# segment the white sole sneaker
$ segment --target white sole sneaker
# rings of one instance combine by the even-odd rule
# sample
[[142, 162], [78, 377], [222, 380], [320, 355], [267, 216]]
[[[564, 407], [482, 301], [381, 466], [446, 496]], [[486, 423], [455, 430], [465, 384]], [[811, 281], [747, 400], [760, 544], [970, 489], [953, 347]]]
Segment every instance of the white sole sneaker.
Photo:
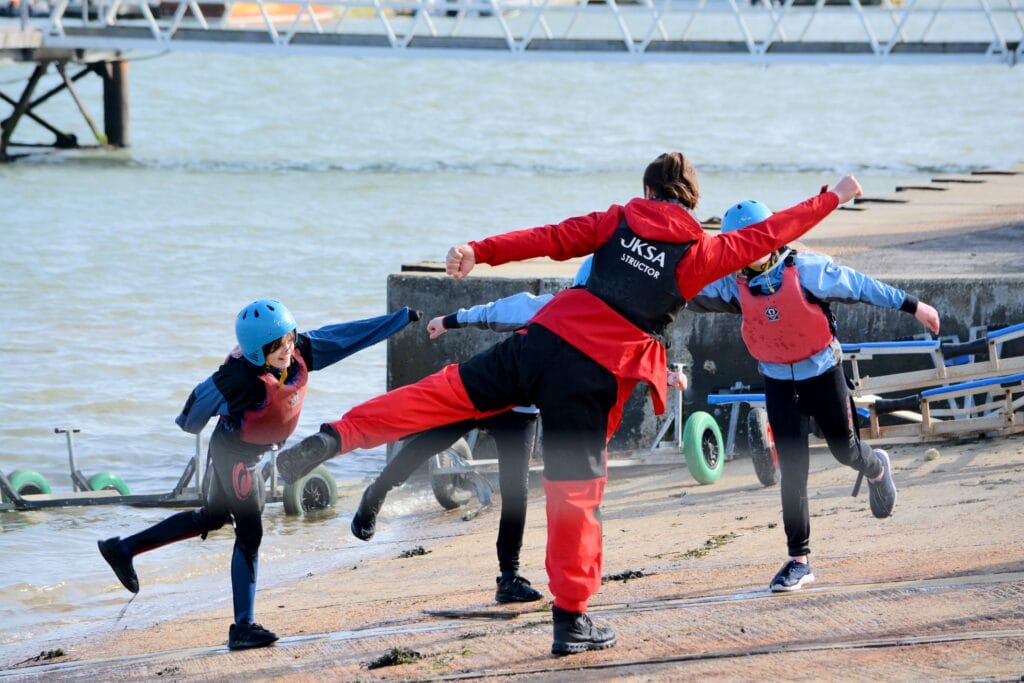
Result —
[[782, 584], [772, 584], [770, 587], [771, 592], [791, 592], [799, 590], [806, 584], [814, 583], [815, 579], [813, 572], [805, 575], [796, 583], [791, 586], [786, 586]]

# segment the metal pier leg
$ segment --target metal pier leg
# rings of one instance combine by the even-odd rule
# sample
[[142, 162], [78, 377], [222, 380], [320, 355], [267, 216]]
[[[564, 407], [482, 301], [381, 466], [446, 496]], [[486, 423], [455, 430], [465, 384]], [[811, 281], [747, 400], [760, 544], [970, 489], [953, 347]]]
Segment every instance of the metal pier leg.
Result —
[[95, 65], [103, 78], [104, 124], [104, 130], [108, 144], [117, 147], [130, 147], [129, 107], [128, 86], [129, 64], [124, 58], [112, 61], [107, 61]]
[[48, 68], [49, 62], [41, 62], [34, 70], [28, 81], [19, 101], [15, 104], [13, 113], [6, 119], [0, 122], [0, 161], [8, 161], [7, 149], [13, 132], [20, 118], [29, 110], [32, 94], [38, 82]]
[[93, 134], [98, 143], [102, 145], [107, 143], [106, 137], [100, 132], [74, 87], [73, 83], [66, 73], [62, 64], [58, 63], [56, 68], [62, 79], [69, 93]]
[[[77, 147], [77, 139], [75, 135], [63, 132], [55, 127], [32, 111], [32, 104], [23, 115], [31, 119], [45, 129], [54, 134], [55, 138], [53, 146], [59, 149], [68, 149]], [[16, 105], [17, 102], [0, 91], [0, 98], [12, 105]], [[4, 158], [0, 156], [0, 162]]]

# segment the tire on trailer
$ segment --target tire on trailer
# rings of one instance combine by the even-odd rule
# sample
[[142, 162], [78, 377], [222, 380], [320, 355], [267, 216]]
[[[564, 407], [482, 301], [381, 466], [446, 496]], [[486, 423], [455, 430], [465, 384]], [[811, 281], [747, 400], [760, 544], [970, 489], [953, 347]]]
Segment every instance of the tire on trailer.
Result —
[[473, 489], [464, 473], [436, 473], [435, 469], [469, 464], [473, 460], [472, 452], [465, 438], [461, 438], [450, 447], [431, 458], [429, 465], [432, 489], [435, 497], [441, 506], [447, 510], [452, 510], [467, 504], [473, 495]]
[[683, 449], [689, 471], [696, 481], [702, 484], [711, 484], [719, 479], [724, 468], [724, 445], [719, 427], [713, 416], [703, 411], [697, 411], [688, 417], [684, 426]]
[[337, 501], [337, 487], [334, 477], [324, 465], [319, 465], [307, 475], [293, 484], [285, 484], [283, 491], [283, 503], [286, 514], [291, 515], [301, 515], [307, 512], [333, 507]]
[[749, 451], [757, 477], [761, 484], [766, 487], [776, 485], [779, 481], [779, 475], [776, 449], [765, 409], [758, 407], [753, 407], [749, 412], [747, 418], [747, 432]]
[[120, 495], [130, 495], [129, 488], [122, 478], [117, 475], [110, 472], [99, 472], [88, 479], [89, 489], [93, 491], [113, 490], [117, 491]]
[[[14, 491], [19, 495], [44, 494], [48, 494], [52, 493], [52, 489], [46, 479], [38, 472], [26, 469], [16, 469], [9, 474], [8, 478]], [[8, 502], [8, 498], [5, 494], [3, 497], [4, 502]]]

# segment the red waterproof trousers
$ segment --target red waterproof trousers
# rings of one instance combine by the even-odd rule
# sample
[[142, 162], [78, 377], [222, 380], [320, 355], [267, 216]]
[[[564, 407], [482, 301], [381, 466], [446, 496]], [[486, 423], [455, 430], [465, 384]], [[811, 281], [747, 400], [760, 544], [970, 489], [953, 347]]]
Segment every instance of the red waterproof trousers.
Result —
[[532, 325], [525, 334], [514, 335], [460, 365], [450, 365], [420, 381], [362, 403], [332, 424], [341, 436], [342, 452], [379, 445], [433, 427], [488, 415], [515, 405], [537, 405], [542, 414], [548, 535], [546, 561], [550, 589], [558, 607], [575, 612], [585, 611], [589, 599], [601, 585], [602, 545], [599, 509], [606, 480], [606, 443], [619, 424], [625, 402], [637, 381], [619, 378], [542, 326]]

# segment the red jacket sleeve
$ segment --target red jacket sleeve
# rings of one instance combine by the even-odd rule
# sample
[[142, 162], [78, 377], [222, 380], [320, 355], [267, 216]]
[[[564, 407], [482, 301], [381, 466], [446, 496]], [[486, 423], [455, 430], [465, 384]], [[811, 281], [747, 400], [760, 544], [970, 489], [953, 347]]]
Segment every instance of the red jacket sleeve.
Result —
[[623, 217], [623, 208], [614, 204], [608, 210], [568, 219], [560, 223], [506, 233], [470, 243], [477, 262], [496, 266], [509, 262], [544, 256], [559, 260], [590, 254], [611, 237]]
[[739, 230], [699, 240], [681, 261], [677, 274], [680, 291], [685, 299], [690, 299], [711, 282], [740, 269], [805, 234], [838, 207], [838, 196], [831, 191], [818, 195], [786, 210], [778, 212], [761, 222]]

